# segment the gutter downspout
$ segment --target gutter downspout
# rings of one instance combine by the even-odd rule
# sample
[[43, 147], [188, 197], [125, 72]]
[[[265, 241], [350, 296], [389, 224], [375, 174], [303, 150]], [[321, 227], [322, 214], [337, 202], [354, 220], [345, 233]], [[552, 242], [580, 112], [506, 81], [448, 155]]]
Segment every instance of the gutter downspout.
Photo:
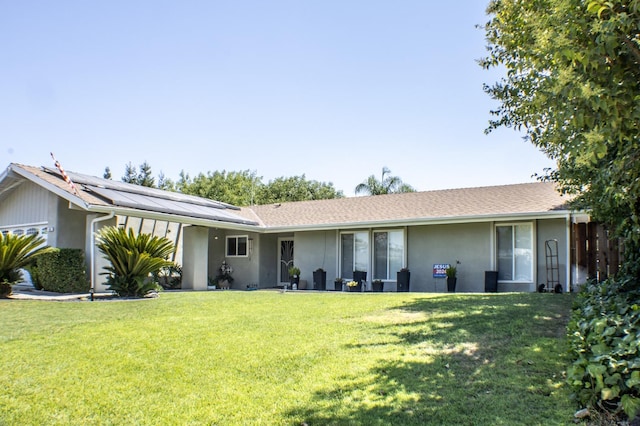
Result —
[[98, 217], [92, 220], [90, 225], [91, 235], [90, 258], [91, 264], [91, 268], [90, 299], [92, 301], [94, 300], [95, 286], [95, 224], [99, 222], [104, 221], [111, 219], [115, 216], [115, 212], [111, 211], [108, 215], [104, 216]]

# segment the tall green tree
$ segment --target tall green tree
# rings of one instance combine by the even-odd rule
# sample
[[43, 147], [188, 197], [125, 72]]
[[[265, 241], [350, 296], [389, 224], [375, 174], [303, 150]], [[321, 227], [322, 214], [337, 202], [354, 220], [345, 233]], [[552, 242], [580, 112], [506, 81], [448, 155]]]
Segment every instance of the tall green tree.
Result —
[[158, 176], [157, 188], [164, 190], [171, 191], [175, 191], [176, 189], [176, 183], [171, 179], [166, 177], [164, 173], [161, 171]]
[[267, 204], [280, 202], [299, 201], [340, 198], [344, 197], [343, 192], [335, 189], [332, 183], [319, 182], [314, 180], [308, 180], [304, 174], [302, 176], [284, 177], [280, 177], [270, 181], [265, 185], [260, 186], [256, 200], [256, 204]]
[[155, 178], [153, 178], [152, 173], [151, 167], [146, 160], [139, 167], [139, 172], [137, 176], [137, 184], [142, 186], [149, 187], [155, 187]]
[[206, 175], [202, 173], [198, 174], [195, 178], [191, 179], [185, 174], [181, 172], [181, 178], [178, 185], [178, 189], [183, 193], [211, 199], [218, 201], [227, 203], [238, 206], [247, 206], [253, 204], [258, 190], [261, 185], [261, 178], [257, 176], [255, 172], [247, 170], [236, 172], [228, 172], [224, 170], [222, 171], [208, 172]]
[[415, 189], [409, 185], [404, 183], [399, 177], [390, 175], [391, 171], [387, 167], [383, 167], [380, 181], [373, 175], [369, 176], [365, 181], [357, 185], [355, 189], [355, 194], [374, 195], [380, 195], [394, 193], [400, 193], [415, 192]]
[[[155, 188], [155, 179], [152, 175], [152, 171], [151, 167], [147, 161], [144, 161], [139, 167], [139, 169], [130, 162], [125, 165], [125, 174], [122, 176], [121, 181], [126, 183]], [[104, 179], [111, 179], [111, 173], [109, 167], [105, 167]]]
[[524, 131], [531, 142], [557, 162], [557, 169], [548, 171], [546, 177], [558, 183], [563, 192], [576, 195], [575, 206], [590, 208], [595, 219], [607, 223], [625, 242], [625, 258], [622, 271], [632, 278], [625, 285], [629, 288], [637, 288], [640, 281], [640, 132], [640, 0], [492, 0], [487, 9], [490, 19], [484, 27], [488, 45], [488, 56], [480, 61], [482, 67], [506, 69], [506, 77], [485, 87], [486, 93], [500, 102], [487, 131], [505, 126]]

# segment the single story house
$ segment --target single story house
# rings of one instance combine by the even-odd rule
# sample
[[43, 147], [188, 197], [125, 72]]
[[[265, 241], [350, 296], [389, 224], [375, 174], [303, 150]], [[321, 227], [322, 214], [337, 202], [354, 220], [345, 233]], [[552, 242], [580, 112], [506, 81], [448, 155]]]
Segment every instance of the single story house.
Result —
[[75, 185], [71, 186], [58, 169], [11, 164], [0, 176], [0, 233], [41, 233], [52, 247], [84, 248], [91, 278], [97, 291], [106, 290], [101, 273], [106, 262], [95, 247], [95, 231], [108, 224], [169, 237], [178, 247], [174, 258], [183, 268], [183, 289], [206, 290], [208, 278], [216, 275], [223, 261], [233, 267], [234, 288], [279, 286], [289, 282], [288, 267], [294, 264], [301, 269], [301, 279], [310, 289], [314, 286], [313, 271], [323, 268], [331, 289], [335, 277], [351, 279], [354, 271], [367, 271], [367, 289], [375, 278], [385, 282], [385, 291], [396, 291], [396, 272], [407, 267], [411, 272], [410, 290], [420, 292], [446, 292], [445, 279], [441, 277], [441, 264], [457, 265], [458, 275], [457, 292], [485, 292], [485, 271], [497, 271], [498, 291], [535, 291], [539, 284], [555, 280], [567, 291], [586, 280], [585, 268], [576, 259], [575, 224], [589, 222], [589, 215], [569, 210], [566, 199], [556, 191], [554, 184], [542, 182], [300, 202], [291, 202], [240, 208], [212, 200], [69, 172], [68, 176]]

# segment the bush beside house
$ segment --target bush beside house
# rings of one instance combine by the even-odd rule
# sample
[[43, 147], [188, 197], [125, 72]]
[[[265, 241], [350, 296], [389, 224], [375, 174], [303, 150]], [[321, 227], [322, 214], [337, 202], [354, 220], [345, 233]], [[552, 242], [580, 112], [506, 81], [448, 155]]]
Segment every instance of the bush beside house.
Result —
[[574, 391], [574, 397], [582, 407], [594, 408], [604, 408], [616, 414], [624, 413], [630, 420], [640, 414], [640, 314], [640, 290], [623, 291], [623, 281], [617, 282], [613, 278], [602, 283], [592, 282], [584, 285], [575, 303], [568, 331], [573, 362], [567, 373], [567, 378]]
[[30, 268], [31, 277], [35, 287], [43, 290], [62, 293], [79, 293], [88, 292], [90, 287], [90, 282], [86, 273], [86, 268], [83, 250], [79, 249], [62, 248], [56, 249], [37, 257], [35, 267]]

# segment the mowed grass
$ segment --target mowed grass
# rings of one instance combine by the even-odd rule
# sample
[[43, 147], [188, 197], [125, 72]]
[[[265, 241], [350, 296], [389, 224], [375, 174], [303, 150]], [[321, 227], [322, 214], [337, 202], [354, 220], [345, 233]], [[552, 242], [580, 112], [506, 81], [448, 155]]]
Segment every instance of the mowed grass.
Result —
[[572, 295], [538, 294], [432, 294], [397, 293], [367, 294], [259, 291], [247, 292], [202, 292], [165, 293], [157, 300], [76, 302], [0, 301], [0, 425], [84, 425], [88, 424], [193, 425], [304, 425], [389, 425], [539, 425], [570, 424], [575, 407], [570, 403], [562, 372], [567, 366], [565, 328], [572, 300]]

